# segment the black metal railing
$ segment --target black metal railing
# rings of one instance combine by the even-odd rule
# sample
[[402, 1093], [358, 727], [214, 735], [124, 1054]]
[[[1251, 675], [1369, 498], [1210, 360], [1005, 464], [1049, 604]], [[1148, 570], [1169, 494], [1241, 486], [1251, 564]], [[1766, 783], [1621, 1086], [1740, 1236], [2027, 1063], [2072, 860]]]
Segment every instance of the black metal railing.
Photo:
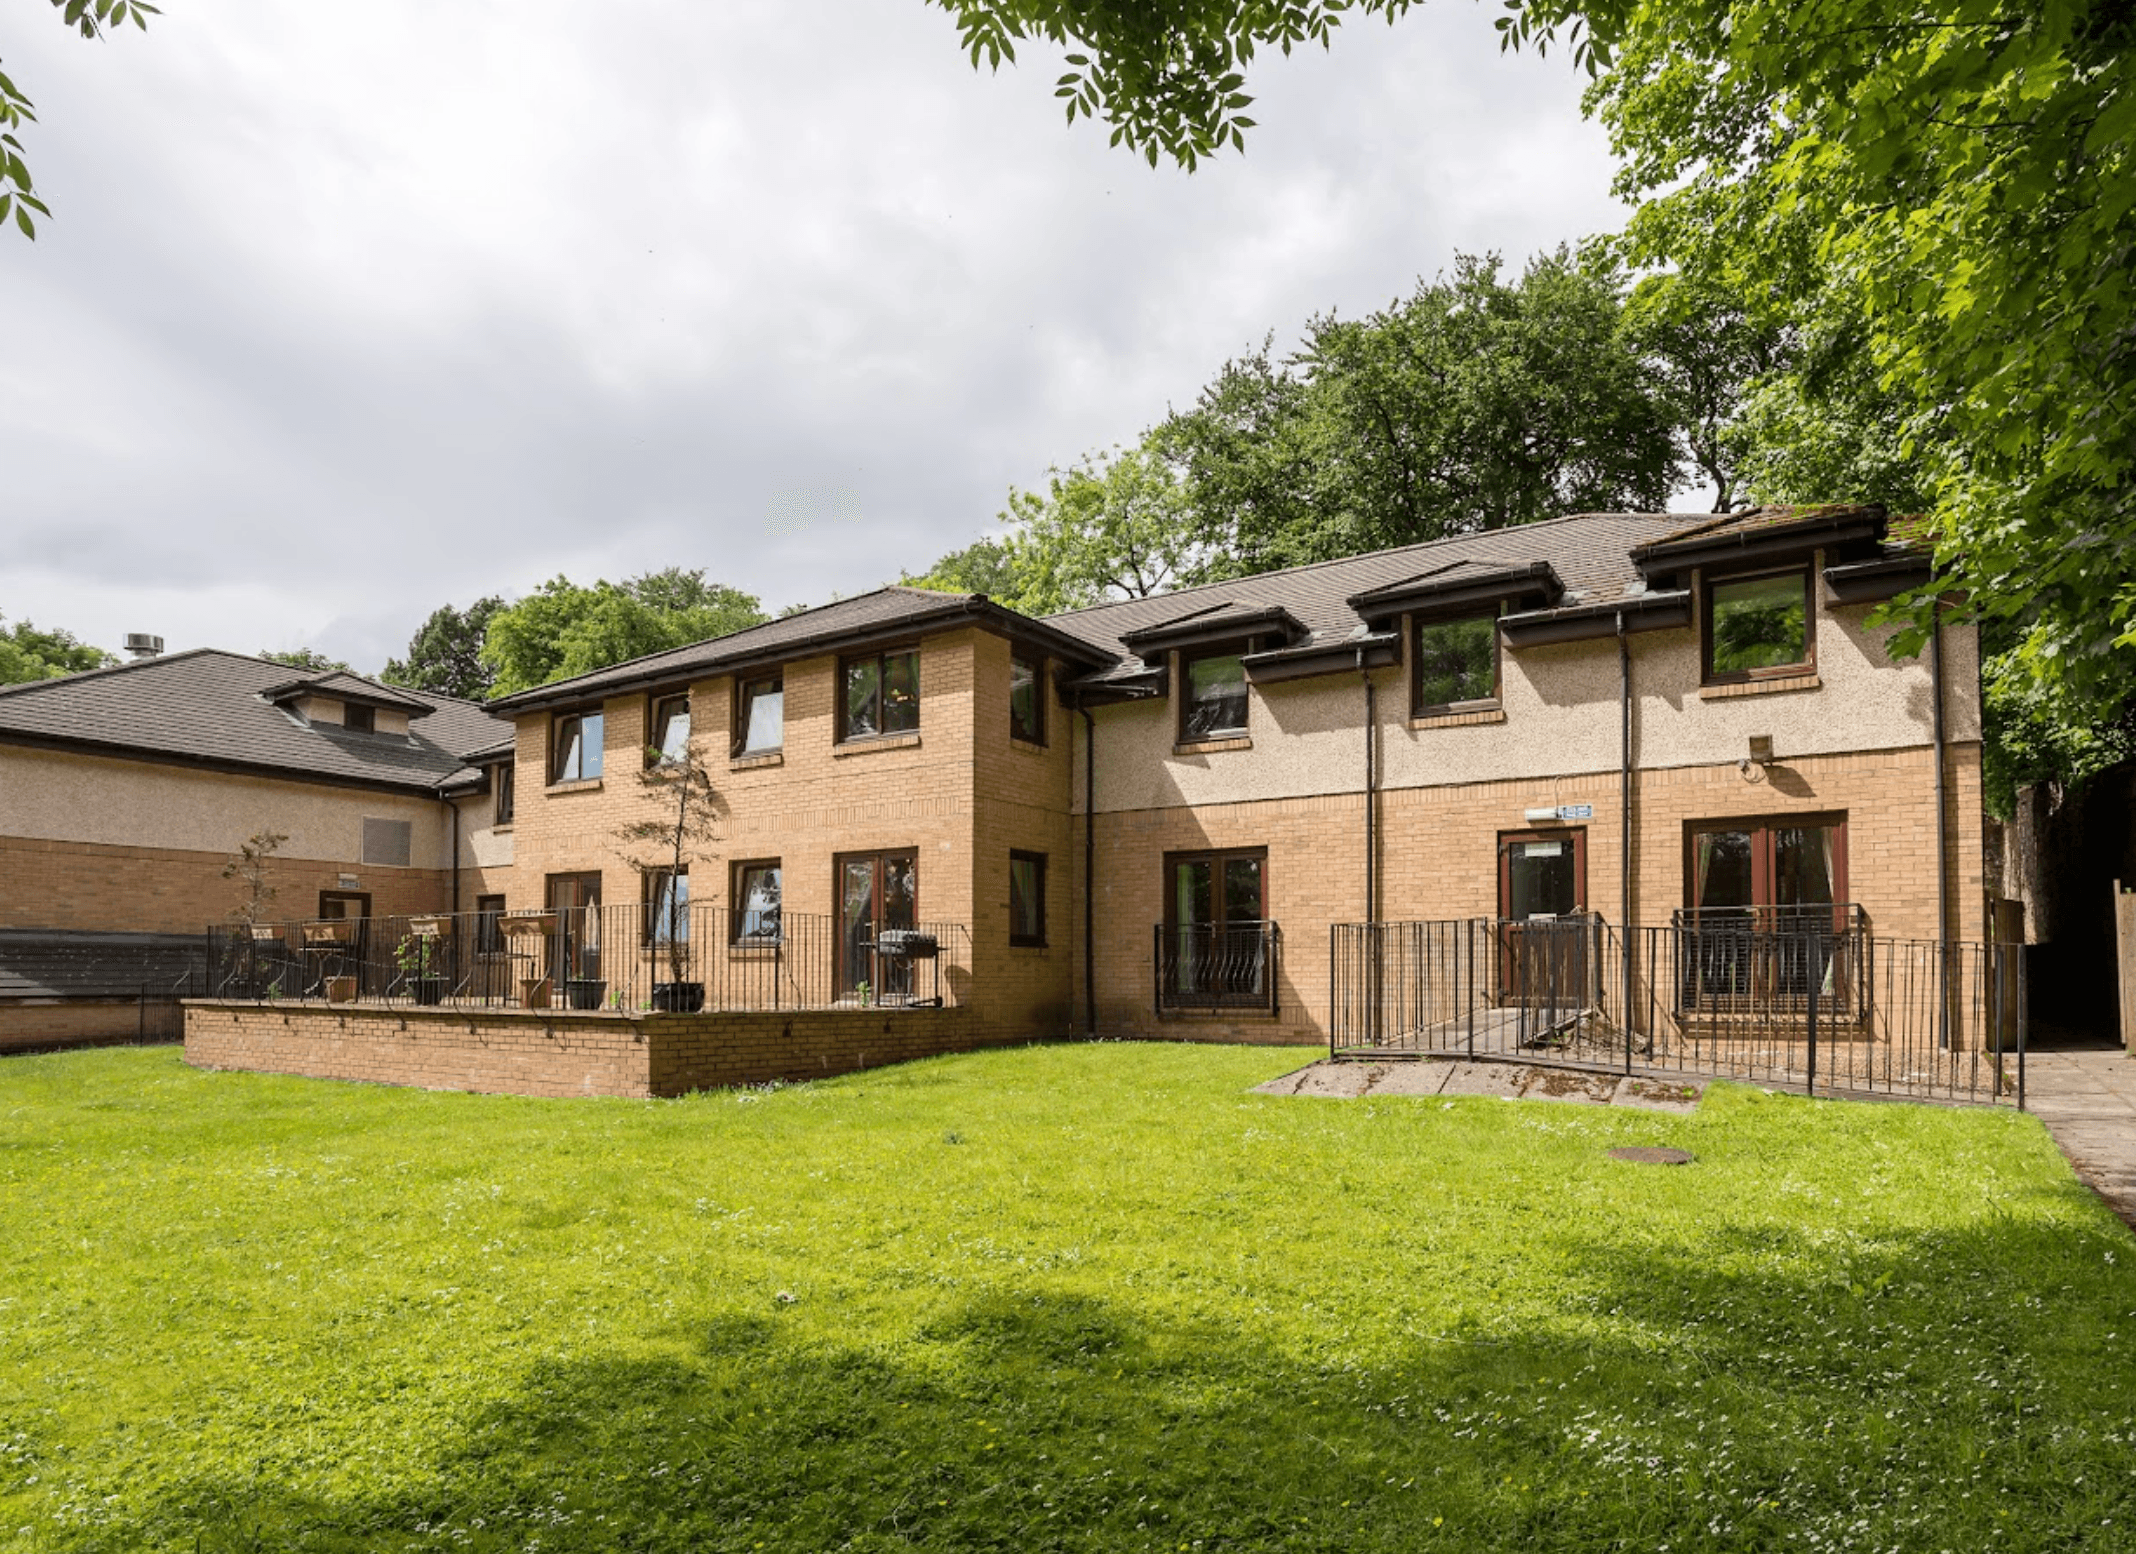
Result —
[[1819, 908], [1800, 917], [1737, 921], [1685, 914], [1666, 927], [1620, 928], [1589, 916], [1517, 922], [1488, 918], [1333, 926], [1330, 953], [1330, 1051], [1337, 1057], [1409, 1053], [1554, 1062], [1646, 1073], [1727, 1077], [1833, 1093], [1861, 1092], [1968, 1101], [2022, 1100], [2025, 1023], [2022, 957], [2019, 947], [1874, 938], [1858, 909]]
[[226, 999], [424, 1006], [549, 1008], [622, 1014], [940, 1007], [961, 1004], [969, 987], [970, 937], [961, 924], [922, 924], [900, 929], [796, 913], [756, 914], [739, 924], [726, 910], [706, 905], [673, 913], [633, 904], [535, 912], [439, 914], [210, 927], [207, 934], [206, 996]]
[[1154, 968], [1157, 1011], [1244, 1009], [1278, 1012], [1280, 926], [1272, 921], [1259, 920], [1218, 925], [1159, 924], [1154, 927]]

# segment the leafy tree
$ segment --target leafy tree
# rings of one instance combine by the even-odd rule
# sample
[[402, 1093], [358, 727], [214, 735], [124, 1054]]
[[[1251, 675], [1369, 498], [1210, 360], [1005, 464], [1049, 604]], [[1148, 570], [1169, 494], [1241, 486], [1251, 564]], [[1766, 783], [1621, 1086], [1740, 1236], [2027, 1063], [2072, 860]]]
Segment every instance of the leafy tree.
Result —
[[[1860, 297], [1869, 363], [1902, 407], [1901, 453], [1930, 446], [1940, 596], [1959, 589], [1968, 608], [2022, 625], [2016, 664], [2081, 705], [2113, 707], [2136, 656], [2136, 295], [2128, 283], [2136, 226], [2136, 12], [2123, 0], [2060, 0], [2040, 6], [1961, 0], [1928, 11], [1909, 0], [1512, 0], [1498, 23], [1506, 47], [1565, 45], [1598, 79], [1590, 98], [1625, 162], [1619, 190], [1641, 203], [1630, 226], [1634, 258], [1654, 265], [1721, 248], [1746, 297], [1800, 298], [1834, 282]], [[1016, 41], [1041, 36], [1073, 50], [1057, 88], [1069, 115], [1109, 120], [1117, 143], [1188, 165], [1250, 128], [1242, 74], [1258, 49], [1322, 42], [1347, 15], [1402, 16], [1412, 0], [962, 0], [932, 0], [953, 14], [974, 64], [1012, 59]], [[1923, 593], [1901, 650], [1918, 645], [1930, 593]]]
[[1411, 298], [1357, 321], [1316, 317], [1297, 356], [1277, 365], [1267, 348], [1227, 365], [1193, 409], [1172, 416], [1157, 430], [1156, 442], [1183, 469], [1211, 560], [1204, 573], [1250, 572], [1588, 510], [1657, 507], [1665, 503], [1679, 468], [1672, 383], [1625, 324], [1622, 274], [1604, 249], [1576, 256], [1564, 249], [1535, 258], [1517, 279], [1506, 279], [1497, 256], [1459, 256], [1452, 276], [1420, 283]]
[[[1730, 511], [1741, 494], [1740, 468], [1744, 458], [1767, 443], [1739, 433], [1739, 417], [1755, 387], [1781, 374], [1789, 363], [1792, 332], [1781, 315], [1752, 305], [1724, 286], [1679, 271], [1647, 276], [1634, 287], [1625, 313], [1629, 342], [1658, 371], [1683, 458], [1715, 488], [1714, 512]], [[1819, 501], [1841, 494], [1859, 497], [1858, 488], [1845, 484], [1826, 488]]]
[[107, 651], [82, 643], [65, 630], [39, 630], [26, 620], [0, 630], [0, 684], [18, 684], [114, 665], [119, 660]]
[[269, 883], [271, 858], [290, 839], [289, 835], [269, 828], [255, 834], [241, 844], [238, 854], [227, 861], [221, 872], [222, 878], [239, 882], [241, 897], [229, 914], [231, 920], [249, 925], [262, 922], [278, 895], [278, 888]]
[[[32, 103], [4, 73], [0, 73], [0, 226], [11, 216], [23, 236], [34, 240], [37, 231], [31, 212], [49, 216], [49, 209], [33, 192], [32, 177], [22, 157], [22, 145], [14, 132], [26, 122], [36, 121]], [[159, 14], [158, 8], [141, 0], [50, 0], [62, 13], [63, 20], [87, 38], [100, 38], [108, 28], [119, 27], [129, 21], [145, 31], [147, 15]]]
[[1044, 492], [1012, 490], [1004, 519], [1017, 526], [1012, 544], [1020, 583], [1015, 597], [1005, 602], [1029, 614], [1042, 615], [1088, 606], [1107, 599], [1145, 597], [1199, 579], [1206, 556], [1191, 516], [1186, 490], [1175, 471], [1146, 446], [1115, 450], [1110, 458], [1088, 456], [1066, 470], [1054, 470]]
[[481, 660], [494, 674], [489, 693], [499, 696], [589, 672], [634, 658], [735, 632], [766, 620], [757, 598], [705, 580], [702, 570], [670, 568], [615, 584], [604, 580], [584, 588], [559, 575], [518, 601], [492, 612], [481, 651]]
[[261, 650], [257, 656], [264, 660], [286, 665], [312, 673], [353, 672], [347, 663], [329, 657], [313, 648], [303, 647], [294, 649], [278, 651]]
[[937, 589], [951, 592], [982, 593], [1002, 602], [1020, 596], [1023, 586], [1018, 555], [1012, 539], [981, 538], [969, 547], [943, 555], [923, 575], [904, 574], [900, 580], [906, 586]]
[[463, 611], [448, 603], [432, 613], [410, 639], [407, 659], [389, 659], [380, 677], [386, 682], [416, 690], [430, 690], [470, 700], [484, 700], [491, 692], [493, 673], [480, 655], [489, 621], [505, 604], [498, 596], [486, 596]]
[[[689, 861], [716, 840], [724, 803], [717, 793], [701, 740], [691, 739], [675, 754], [648, 745], [638, 779], [641, 793], [655, 808], [653, 815], [617, 828], [611, 835], [623, 846], [619, 854], [647, 886], [640, 894], [654, 920], [648, 924], [652, 942], [666, 949], [672, 983], [683, 983], [689, 968], [688, 899], [686, 871]], [[650, 861], [640, 854], [646, 843], [658, 849]]]

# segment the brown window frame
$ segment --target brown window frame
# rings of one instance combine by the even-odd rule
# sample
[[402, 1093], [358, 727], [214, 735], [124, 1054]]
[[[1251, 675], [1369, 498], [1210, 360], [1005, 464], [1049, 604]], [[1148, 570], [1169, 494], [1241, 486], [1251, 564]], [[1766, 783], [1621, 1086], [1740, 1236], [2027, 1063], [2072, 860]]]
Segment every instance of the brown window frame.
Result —
[[[1496, 623], [1504, 612], [1503, 602], [1488, 609], [1449, 614], [1428, 614], [1412, 618], [1407, 635], [1411, 717], [1431, 717], [1492, 710], [1502, 706], [1504, 642]], [[1492, 677], [1490, 694], [1485, 697], [1446, 703], [1426, 703], [1422, 701], [1422, 633], [1426, 628], [1484, 619], [1491, 620]]]
[[[1268, 850], [1266, 846], [1195, 849], [1163, 853], [1163, 878], [1165, 921], [1167, 928], [1177, 928], [1177, 893], [1174, 885], [1177, 865], [1207, 860], [1216, 866], [1220, 879], [1222, 864], [1232, 859], [1251, 858], [1259, 863], [1260, 917], [1248, 920], [1263, 923], [1271, 921], [1268, 911]], [[1229, 918], [1219, 918], [1213, 926], [1225, 926]], [[1216, 899], [1221, 904], [1222, 894], [1219, 886]]]
[[[774, 946], [783, 943], [783, 865], [781, 857], [735, 860], [730, 867], [730, 902], [728, 932], [728, 942], [731, 947], [744, 948], [759, 946]], [[774, 870], [779, 876], [780, 902], [780, 931], [771, 935], [743, 935], [744, 915], [747, 909], [745, 883], [751, 871]]]
[[[687, 719], [692, 717], [691, 697], [688, 690], [655, 694], [648, 697], [646, 726], [648, 734], [644, 759], [647, 768], [678, 763], [664, 753], [666, 726], [664, 720], [667, 715], [663, 709], [680, 702], [682, 715]], [[686, 735], [685, 748], [689, 741]]]
[[492, 767], [493, 828], [513, 824], [516, 809], [516, 762], [506, 761]]
[[[550, 786], [571, 782], [599, 780], [605, 773], [605, 710], [582, 710], [554, 713], [551, 720], [548, 763]], [[567, 725], [575, 722], [581, 724], [581, 773], [566, 776], [560, 768], [564, 743], [563, 732]], [[584, 737], [584, 724], [589, 720], [599, 720], [601, 739], [589, 742]], [[597, 752], [596, 770], [589, 774], [584, 772], [584, 752], [589, 749]]]
[[[736, 677], [734, 683], [734, 718], [730, 752], [734, 759], [783, 752], [784, 728], [783, 667], [767, 673]], [[780, 740], [777, 744], [752, 748], [747, 744], [753, 695], [768, 688], [781, 696]]]
[[[1791, 565], [1750, 571], [1721, 573], [1701, 572], [1699, 591], [1701, 685], [1745, 684], [1767, 679], [1792, 678], [1815, 672], [1817, 660], [1816, 647], [1817, 592], [1814, 565], [1807, 561]], [[1798, 577], [1804, 590], [1804, 658], [1794, 663], [1718, 673], [1713, 668], [1714, 628], [1714, 590], [1720, 586], [1761, 581], [1784, 577]]]
[[1243, 719], [1236, 728], [1195, 733], [1188, 732], [1188, 717], [1193, 704], [1191, 692], [1191, 665], [1201, 661], [1222, 658], [1242, 659], [1255, 650], [1253, 640], [1246, 640], [1177, 651], [1177, 685], [1173, 699], [1176, 704], [1175, 741], [1182, 746], [1250, 737], [1252, 693], [1251, 682], [1241, 664], [1242, 683], [1245, 687]]
[[666, 949], [667, 941], [657, 937], [656, 930], [660, 909], [658, 885], [672, 876], [684, 881], [684, 899], [682, 903], [680, 943], [688, 945], [690, 936], [690, 902], [688, 895], [689, 868], [686, 863], [679, 870], [670, 865], [648, 867], [641, 871], [641, 945], [650, 948]]
[[[1012, 649], [1009, 708], [1011, 738], [1043, 747], [1048, 743], [1048, 716], [1045, 672], [1047, 661], [1044, 655], [1034, 655]], [[1018, 667], [1028, 668], [1032, 676], [1032, 709], [1036, 724], [1035, 729], [1028, 732], [1019, 727], [1015, 707], [1015, 678]]]
[[[1048, 931], [1046, 902], [1048, 854], [1020, 849], [1011, 849], [1009, 853], [1010, 868], [1009, 873], [1009, 943], [1012, 947], [1045, 948], [1048, 944]], [[1019, 933], [1016, 911], [1015, 865], [1020, 862], [1031, 864], [1035, 870], [1034, 884], [1036, 915], [1036, 934]]]
[[376, 733], [376, 709], [368, 705], [344, 701], [342, 709], [342, 726], [350, 732]]
[[501, 920], [507, 909], [507, 896], [502, 893], [477, 894], [474, 901], [475, 951], [479, 954], [497, 954], [505, 949], [501, 927]]
[[1582, 825], [1544, 829], [1523, 829], [1500, 831], [1497, 836], [1497, 916], [1503, 921], [1520, 921], [1510, 917], [1511, 889], [1511, 847], [1515, 845], [1559, 841], [1571, 842], [1576, 902], [1574, 914], [1585, 914], [1589, 911], [1587, 826]]
[[[924, 692], [921, 687], [920, 646], [915, 643], [886, 646], [873, 652], [843, 655], [838, 660], [836, 723], [836, 742], [842, 744], [903, 737], [919, 733]], [[887, 679], [886, 668], [888, 658], [909, 656], [913, 659], [913, 723], [911, 727], [892, 730], [879, 726], [885, 721], [881, 715], [887, 704], [883, 689]], [[845, 688], [848, 672], [852, 667], [874, 663], [877, 669], [876, 703], [878, 728], [870, 732], [855, 734], [848, 728], [849, 702]]]
[[1849, 876], [1848, 810], [1698, 818], [1683, 822], [1683, 900], [1686, 909], [1697, 911], [1696, 838], [1704, 833], [1741, 831], [1752, 835], [1752, 892], [1754, 899], [1747, 911], [1777, 911], [1772, 895], [1777, 862], [1772, 832], [1782, 829], [1830, 828], [1835, 831], [1831, 881], [1834, 907], [1852, 905]]

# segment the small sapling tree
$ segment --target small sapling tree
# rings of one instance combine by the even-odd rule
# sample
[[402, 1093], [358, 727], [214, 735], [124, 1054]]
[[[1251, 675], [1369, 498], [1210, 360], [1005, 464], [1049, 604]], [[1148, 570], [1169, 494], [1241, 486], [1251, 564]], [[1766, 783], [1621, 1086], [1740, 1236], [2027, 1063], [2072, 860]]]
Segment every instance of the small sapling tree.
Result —
[[287, 834], [269, 829], [253, 835], [242, 844], [237, 855], [228, 861], [221, 872], [222, 879], [239, 881], [242, 893], [240, 901], [230, 912], [231, 919], [249, 927], [257, 925], [270, 910], [279, 890], [267, 882], [270, 859], [289, 838]]
[[689, 861], [718, 838], [718, 821], [724, 805], [715, 788], [698, 741], [686, 740], [678, 747], [665, 750], [648, 747], [638, 779], [641, 790], [652, 802], [655, 811], [645, 819], [619, 828], [612, 835], [625, 846], [618, 852], [646, 884], [641, 896], [655, 920], [647, 925], [656, 941], [663, 941], [674, 985], [686, 982], [689, 958], [684, 880]]

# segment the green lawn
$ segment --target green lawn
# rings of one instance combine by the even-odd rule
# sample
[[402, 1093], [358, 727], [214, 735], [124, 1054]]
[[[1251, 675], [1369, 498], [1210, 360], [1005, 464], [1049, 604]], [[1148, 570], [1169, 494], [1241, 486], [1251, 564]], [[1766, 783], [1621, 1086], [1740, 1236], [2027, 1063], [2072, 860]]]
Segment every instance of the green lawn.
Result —
[[[2136, 1241], [2077, 1184], [2036, 1122], [2007, 1113], [1828, 1103], [1718, 1088], [1690, 1118], [1494, 1100], [1283, 1101], [1244, 1093], [1301, 1054], [1198, 1046], [1051, 1047], [934, 1061], [816, 1085], [649, 1103], [496, 1099], [187, 1070], [171, 1050], [84, 1053], [0, 1062], [0, 1548], [32, 1550], [1638, 1550], [2125, 1550], [2136, 1540]], [[1664, 1142], [1697, 1152], [1688, 1169], [1612, 1163], [1609, 1145]]]

